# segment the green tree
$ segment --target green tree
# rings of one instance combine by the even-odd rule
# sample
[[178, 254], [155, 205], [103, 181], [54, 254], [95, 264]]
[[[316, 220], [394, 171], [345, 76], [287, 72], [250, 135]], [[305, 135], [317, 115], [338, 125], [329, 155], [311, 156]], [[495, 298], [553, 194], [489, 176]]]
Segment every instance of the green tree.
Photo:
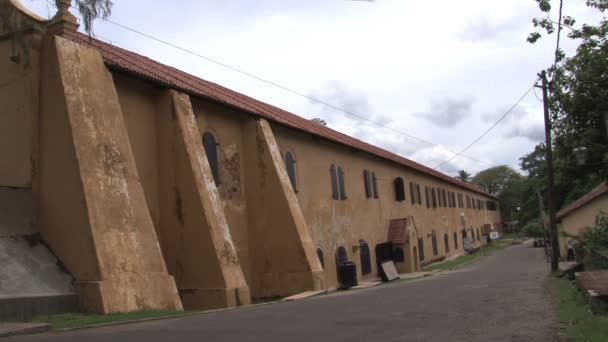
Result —
[[470, 182], [471, 178], [471, 174], [466, 171], [466, 170], [463, 169], [458, 171], [458, 175], [456, 178], [464, 182]]
[[324, 126], [327, 126], [327, 122], [323, 119], [319, 118], [315, 118], [311, 119], [311, 121]]
[[503, 222], [506, 222], [518, 219], [519, 215], [519, 211], [522, 204], [522, 193], [524, 186], [525, 178], [515, 170], [507, 166], [498, 166], [480, 172], [472, 178], [471, 183], [481, 187], [491, 194], [496, 196], [499, 200]]
[[[94, 20], [100, 17], [106, 19], [111, 15], [111, 11], [113, 6], [113, 0], [75, 0], [76, 6], [82, 17], [85, 32], [90, 34], [92, 30], [92, 25]], [[56, 4], [59, 9], [60, 0], [56, 0]]]
[[[547, 69], [551, 78], [549, 104], [553, 129], [553, 140], [555, 176], [555, 197], [557, 209], [562, 208], [579, 198], [608, 177], [608, 22], [605, 16], [598, 23], [577, 25], [576, 19], [566, 15], [555, 18], [550, 17], [552, 5], [558, 1], [536, 0], [543, 15], [532, 22], [539, 29], [528, 37], [529, 42], [534, 43], [545, 35], [560, 33], [560, 26], [568, 32], [567, 38], [575, 40], [579, 45], [574, 55], [567, 57], [561, 49], [556, 49], [555, 63]], [[522, 208], [520, 216], [524, 224], [540, 216], [537, 192], [541, 192], [546, 206], [547, 171], [545, 157], [545, 144], [538, 144], [533, 152], [520, 158], [521, 166], [527, 177], [522, 188]], [[587, 0], [586, 5], [603, 13], [608, 9], [608, 0]]]

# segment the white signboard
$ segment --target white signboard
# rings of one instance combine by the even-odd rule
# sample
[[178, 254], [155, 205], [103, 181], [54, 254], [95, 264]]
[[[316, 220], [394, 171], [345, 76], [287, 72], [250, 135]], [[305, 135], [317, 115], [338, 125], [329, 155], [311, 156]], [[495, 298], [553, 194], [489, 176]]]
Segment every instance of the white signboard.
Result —
[[493, 240], [497, 240], [499, 237], [499, 233], [497, 232], [490, 232], [490, 238]]

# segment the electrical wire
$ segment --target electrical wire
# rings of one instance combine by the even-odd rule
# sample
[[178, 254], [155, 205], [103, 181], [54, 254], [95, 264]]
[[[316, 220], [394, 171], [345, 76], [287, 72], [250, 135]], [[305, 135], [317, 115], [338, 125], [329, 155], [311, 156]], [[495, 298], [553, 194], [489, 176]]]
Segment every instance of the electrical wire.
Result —
[[519, 99], [514, 105], [510, 107], [508, 111], [501, 117], [490, 127], [476, 139], [461, 151], [452, 157], [440, 164], [433, 169], [437, 169], [463, 154], [465, 152], [484, 137], [509, 115], [527, 96], [534, 88], [534, 85], [528, 89]]
[[[142, 36], [154, 41], [181, 51], [233, 71], [267, 84], [308, 100], [315, 103], [321, 104], [335, 110], [382, 128], [387, 129], [396, 133], [448, 152], [455, 155], [448, 161], [460, 156], [479, 163], [485, 164], [494, 168], [495, 165], [482, 160], [465, 155], [463, 151], [459, 152], [455, 151], [405, 132], [386, 125], [381, 124], [362, 115], [349, 111], [327, 102], [304, 94], [300, 92], [240, 69], [229, 65], [212, 58], [205, 56], [193, 51], [161, 39], [106, 18], [102, 20], [123, 29]], [[48, 0], [46, 1], [55, 8], [57, 7]], [[444, 162], [440, 166], [445, 164]]]

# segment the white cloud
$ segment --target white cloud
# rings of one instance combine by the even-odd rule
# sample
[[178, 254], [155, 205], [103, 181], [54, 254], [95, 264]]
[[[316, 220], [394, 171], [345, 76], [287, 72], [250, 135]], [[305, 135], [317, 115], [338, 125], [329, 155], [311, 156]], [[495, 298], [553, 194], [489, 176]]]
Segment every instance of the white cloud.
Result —
[[[555, 39], [544, 39], [534, 46], [526, 42], [530, 20], [539, 15], [536, 3], [530, 0], [489, 1], [485, 0], [447, 0], [425, 1], [381, 0], [371, 3], [360, 1], [241, 0], [237, 2], [180, 0], [167, 7], [167, 1], [149, 0], [144, 7], [139, 1], [115, 1], [113, 20], [305, 94], [314, 94], [365, 118], [435, 143], [453, 151], [462, 150], [491, 124], [483, 120], [481, 113], [501, 114], [514, 103], [534, 80], [536, 73], [551, 63]], [[432, 167], [454, 155], [438, 147], [432, 147], [390, 130], [380, 128], [295, 95], [101, 21], [96, 21], [95, 32], [121, 46], [193, 74], [309, 118], [326, 116], [331, 127]], [[520, 109], [465, 154], [495, 165], [506, 164], [516, 166], [520, 156], [531, 151], [540, 135], [542, 105], [531, 97]], [[489, 166], [459, 156], [441, 169], [447, 173], [463, 168], [473, 173]], [[582, 23], [590, 16], [583, 3], [573, 2], [565, 8]], [[47, 0], [23, 0], [24, 4], [43, 16], [47, 15]], [[562, 43], [567, 52], [577, 46], [565, 38]], [[423, 118], [412, 113], [430, 112], [429, 116]]]
[[440, 100], [433, 100], [431, 104], [430, 109], [426, 112], [417, 113], [416, 115], [440, 127], [454, 127], [464, 119], [471, 115], [474, 100], [470, 95], [458, 98], [454, 97], [447, 97]]

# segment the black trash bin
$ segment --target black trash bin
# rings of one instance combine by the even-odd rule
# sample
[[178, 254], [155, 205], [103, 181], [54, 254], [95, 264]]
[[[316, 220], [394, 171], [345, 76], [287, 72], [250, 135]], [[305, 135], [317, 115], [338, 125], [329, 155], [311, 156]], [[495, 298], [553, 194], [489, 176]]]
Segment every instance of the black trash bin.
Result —
[[338, 275], [339, 285], [341, 289], [347, 289], [358, 285], [357, 278], [356, 264], [354, 262], [346, 261], [338, 265]]

